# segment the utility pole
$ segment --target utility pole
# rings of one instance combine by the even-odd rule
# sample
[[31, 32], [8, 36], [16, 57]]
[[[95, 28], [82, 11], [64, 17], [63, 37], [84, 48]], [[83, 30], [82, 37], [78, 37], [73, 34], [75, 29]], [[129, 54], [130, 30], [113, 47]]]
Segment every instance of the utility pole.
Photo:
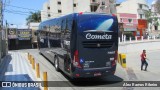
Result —
[[74, 12], [74, 0], [73, 1], [73, 5], [72, 3], [73, 10], [73, 14]]
[[2, 14], [3, 10], [3, 5], [2, 0], [0, 0], [0, 30], [2, 30], [3, 22], [3, 17], [2, 19], [3, 16], [3, 12]]
[[6, 19], [6, 23], [5, 36], [5, 55], [9, 54], [8, 53], [8, 32], [9, 26], [7, 21]]
[[0, 0], [0, 62], [1, 64], [2, 52], [2, 34], [3, 22], [2, 23], [3, 19], [2, 17], [3, 17], [2, 11], [3, 7], [3, 5], [2, 0]]

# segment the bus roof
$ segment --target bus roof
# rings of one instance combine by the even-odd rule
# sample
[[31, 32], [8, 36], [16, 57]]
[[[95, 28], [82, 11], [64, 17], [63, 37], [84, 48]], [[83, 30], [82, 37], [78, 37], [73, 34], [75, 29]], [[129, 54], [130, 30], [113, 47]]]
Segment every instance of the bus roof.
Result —
[[[57, 20], [58, 21], [64, 18], [72, 18], [72, 17], [76, 18], [78, 16], [76, 15], [82, 14], [86, 14], [84, 15], [88, 14], [89, 16], [92, 15], [102, 15], [115, 16], [111, 14], [102, 13], [90, 12], [81, 12], [79, 13], [72, 13], [67, 15], [61, 16], [57, 18], [55, 18], [41, 22], [39, 26], [39, 27], [40, 28], [40, 26], [51, 26], [55, 23], [58, 24], [56, 23], [58, 22], [54, 22], [53, 24], [53, 21]], [[41, 29], [39, 29], [39, 30], [43, 30]]]
[[41, 24], [54, 20], [67, 17], [72, 15], [83, 14], [91, 14], [104, 15], [111, 15], [112, 17], [112, 14], [101, 13], [91, 12], [81, 12], [79, 13], [72, 13], [67, 15], [61, 16], [57, 18], [53, 18], [48, 20], [46, 20], [40, 23]]

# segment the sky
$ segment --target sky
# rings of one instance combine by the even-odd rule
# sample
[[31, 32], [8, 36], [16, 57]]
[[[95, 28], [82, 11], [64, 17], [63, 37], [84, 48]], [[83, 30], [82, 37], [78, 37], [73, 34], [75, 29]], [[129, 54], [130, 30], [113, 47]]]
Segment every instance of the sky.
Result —
[[[153, 0], [145, 0], [150, 4], [151, 4]], [[117, 2], [122, 2], [127, 0], [117, 0]]]
[[[45, 2], [49, 0], [6, 0], [6, 4], [4, 10], [5, 8], [4, 13], [4, 21], [3, 21], [5, 24], [7, 19], [7, 23], [11, 26], [9, 27], [16, 27], [21, 28], [26, 27], [26, 19], [30, 14], [30, 12], [35, 12], [39, 10], [42, 10], [43, 4]], [[3, 3], [5, 3], [5, 0], [3, 0]], [[27, 9], [24, 9], [25, 8]]]
[[[6, 2], [4, 13], [4, 21], [2, 22], [6, 23], [7, 20], [7, 22], [10, 26], [11, 27], [25, 28], [26, 26], [26, 18], [31, 14], [28, 12], [35, 12], [39, 10], [42, 10], [43, 4], [45, 2], [49, 0], [6, 0]], [[119, 3], [127, 0], [117, 0], [118, 4]], [[148, 0], [149, 6], [153, 0]], [[5, 0], [3, 0], [3, 4], [4, 2]], [[25, 8], [27, 9], [24, 9]]]
[[[151, 5], [154, 0], [146, 0], [149, 6], [151, 6]], [[126, 1], [127, 0], [116, 0], [118, 4], [119, 3]]]

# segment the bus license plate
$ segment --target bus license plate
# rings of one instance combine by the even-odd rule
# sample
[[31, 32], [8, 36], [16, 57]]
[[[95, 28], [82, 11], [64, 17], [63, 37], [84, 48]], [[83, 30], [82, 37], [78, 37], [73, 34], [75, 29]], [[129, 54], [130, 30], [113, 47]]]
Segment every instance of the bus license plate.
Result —
[[101, 76], [101, 73], [95, 73], [94, 76]]

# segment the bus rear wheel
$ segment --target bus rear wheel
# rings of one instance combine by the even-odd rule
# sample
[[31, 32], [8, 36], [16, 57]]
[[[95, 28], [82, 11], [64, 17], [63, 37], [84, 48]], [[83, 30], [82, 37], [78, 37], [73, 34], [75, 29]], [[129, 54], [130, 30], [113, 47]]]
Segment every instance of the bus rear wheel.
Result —
[[54, 64], [56, 71], [57, 71], [61, 70], [59, 68], [59, 62], [58, 57], [55, 57], [54, 60], [55, 63]]

